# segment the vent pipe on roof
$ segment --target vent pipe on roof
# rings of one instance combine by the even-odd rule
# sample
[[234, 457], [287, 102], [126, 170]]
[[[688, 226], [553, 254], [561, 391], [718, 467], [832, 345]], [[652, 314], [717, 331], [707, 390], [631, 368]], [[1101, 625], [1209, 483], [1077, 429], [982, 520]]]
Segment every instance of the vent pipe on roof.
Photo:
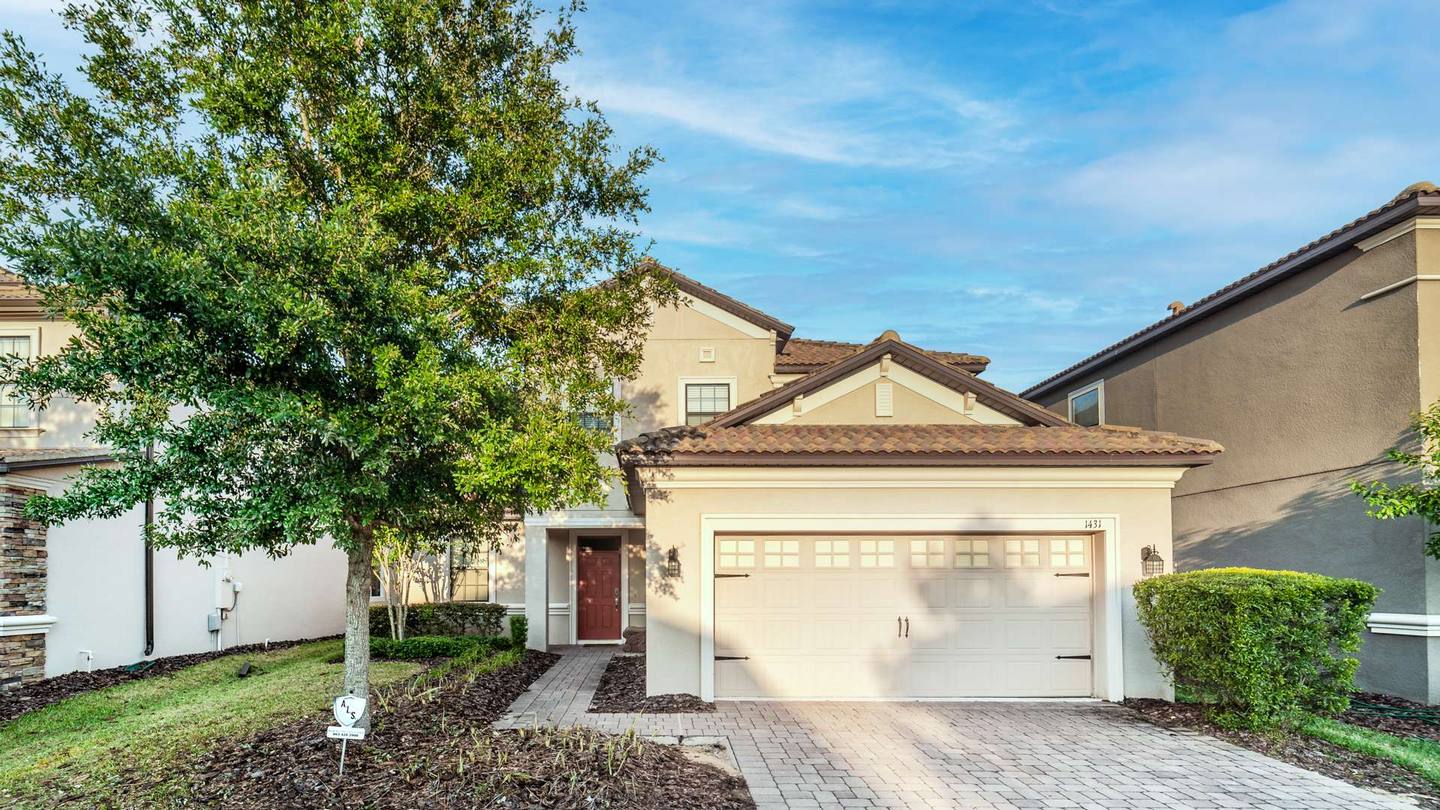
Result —
[[1167, 308], [1169, 309], [1172, 317], [1180, 314], [1188, 307], [1182, 302], [1177, 300], [1170, 303]]

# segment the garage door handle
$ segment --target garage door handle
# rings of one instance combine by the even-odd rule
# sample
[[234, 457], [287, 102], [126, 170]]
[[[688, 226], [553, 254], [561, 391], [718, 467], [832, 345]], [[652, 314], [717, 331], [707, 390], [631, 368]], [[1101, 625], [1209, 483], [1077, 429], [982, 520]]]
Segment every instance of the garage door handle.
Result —
[[1087, 572], [1079, 573], [1058, 573], [1058, 572], [1053, 575], [1056, 577], [1088, 577], [1091, 575]]
[[897, 616], [897, 638], [902, 636], [902, 629], [903, 627], [902, 622], [902, 618], [899, 616]]
[[1061, 660], [1091, 660], [1091, 655], [1085, 654], [1087, 655], [1058, 655], [1054, 658]]
[[717, 578], [748, 578], [750, 575], [746, 573], [731, 574], [720, 573], [713, 575]]
[[910, 622], [908, 617], [906, 617], [904, 622], [905, 626], [905, 632], [904, 634], [907, 639], [909, 637], [909, 633], [910, 627], [909, 629]]

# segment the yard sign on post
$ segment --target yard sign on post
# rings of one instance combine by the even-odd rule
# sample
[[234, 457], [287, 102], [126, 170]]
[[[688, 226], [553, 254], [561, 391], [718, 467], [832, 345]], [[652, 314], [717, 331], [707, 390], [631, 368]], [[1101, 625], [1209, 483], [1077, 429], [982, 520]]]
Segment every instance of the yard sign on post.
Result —
[[342, 750], [339, 767], [339, 774], [343, 777], [345, 758], [349, 740], [353, 739], [360, 740], [365, 738], [366, 729], [354, 726], [364, 715], [367, 702], [366, 698], [358, 697], [352, 694], [335, 698], [332, 711], [336, 720], [340, 725], [328, 727], [326, 736], [331, 739], [340, 739], [342, 743]]

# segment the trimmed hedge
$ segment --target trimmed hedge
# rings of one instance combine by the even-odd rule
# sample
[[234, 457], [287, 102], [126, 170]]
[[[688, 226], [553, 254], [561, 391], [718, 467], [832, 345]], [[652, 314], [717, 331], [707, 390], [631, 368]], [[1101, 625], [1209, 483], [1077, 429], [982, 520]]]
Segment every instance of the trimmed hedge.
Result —
[[1296, 725], [1312, 714], [1334, 714], [1347, 709], [1358, 660], [1352, 655], [1360, 646], [1366, 618], [1381, 591], [1367, 582], [1306, 573], [1242, 568], [1220, 568], [1160, 576], [1140, 581], [1134, 587], [1141, 622], [1148, 631], [1157, 658], [1178, 689], [1209, 705], [1210, 719], [1226, 727], [1265, 728]]
[[518, 614], [510, 618], [509, 628], [510, 638], [513, 645], [519, 648], [524, 648], [528, 642], [528, 618], [522, 614]]
[[453, 658], [468, 654], [485, 655], [515, 647], [513, 640], [505, 636], [417, 636], [398, 641], [385, 637], [371, 637], [371, 655], [377, 659], [420, 660], [440, 658]]
[[[406, 636], [501, 636], [506, 609], [503, 605], [485, 602], [443, 602], [430, 604], [416, 604], [408, 607], [406, 619]], [[371, 636], [388, 638], [392, 635], [387, 605], [371, 605], [369, 618]]]

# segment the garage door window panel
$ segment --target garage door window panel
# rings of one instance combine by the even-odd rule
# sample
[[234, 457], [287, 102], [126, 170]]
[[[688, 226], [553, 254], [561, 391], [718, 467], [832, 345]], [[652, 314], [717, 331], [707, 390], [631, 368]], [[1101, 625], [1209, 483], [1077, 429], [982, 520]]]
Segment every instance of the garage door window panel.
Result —
[[1049, 541], [1051, 566], [1057, 568], [1083, 568], [1087, 567], [1084, 538], [1057, 538]]
[[895, 564], [894, 546], [895, 548], [895, 540], [861, 540], [858, 542], [859, 548], [859, 567], [864, 568], [893, 568]]
[[955, 540], [954, 568], [987, 568], [991, 567], [990, 548], [990, 541], [986, 539], [977, 539], [964, 538]]
[[1040, 539], [1022, 538], [1011, 538], [1005, 540], [1005, 567], [1010, 568], [1037, 568], [1041, 566], [1041, 543]]
[[912, 568], [944, 568], [946, 540], [942, 539], [913, 539], [909, 541], [910, 551], [910, 564]]
[[850, 565], [850, 540], [816, 540], [814, 546], [814, 566], [818, 569], [848, 569]]
[[765, 540], [764, 564], [766, 568], [798, 568], [800, 560], [799, 555], [799, 540]]
[[722, 539], [719, 543], [718, 566], [723, 569], [750, 568], [755, 567], [755, 540]]

